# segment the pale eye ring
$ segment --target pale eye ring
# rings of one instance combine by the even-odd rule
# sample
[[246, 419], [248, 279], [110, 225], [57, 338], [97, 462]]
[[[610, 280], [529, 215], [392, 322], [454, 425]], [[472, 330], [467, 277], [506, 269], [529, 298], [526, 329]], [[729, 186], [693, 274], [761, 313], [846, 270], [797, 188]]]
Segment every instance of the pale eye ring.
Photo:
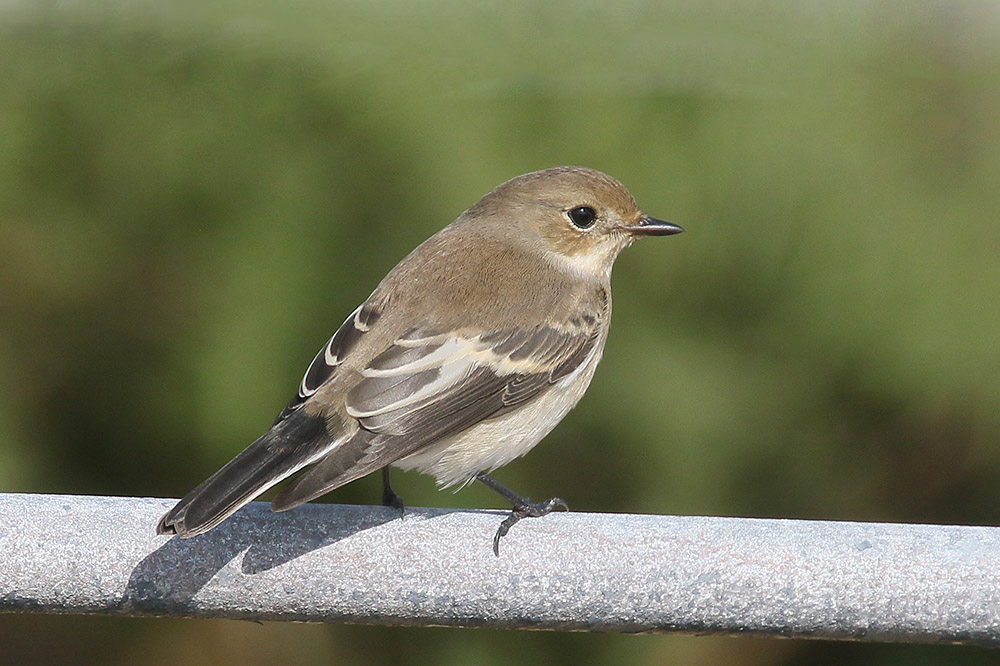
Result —
[[578, 206], [566, 211], [567, 215], [573, 224], [580, 229], [587, 229], [593, 226], [597, 218], [597, 214], [593, 208], [589, 206]]

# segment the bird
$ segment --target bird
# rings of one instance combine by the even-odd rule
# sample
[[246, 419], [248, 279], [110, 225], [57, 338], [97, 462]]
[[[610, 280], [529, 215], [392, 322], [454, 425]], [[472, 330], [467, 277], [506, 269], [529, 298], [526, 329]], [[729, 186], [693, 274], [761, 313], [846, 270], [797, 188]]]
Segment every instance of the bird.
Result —
[[617, 255], [639, 237], [676, 235], [685, 229], [642, 212], [624, 184], [592, 168], [564, 166], [527, 173], [500, 184], [399, 262], [361, 305], [350, 314], [309, 364], [295, 394], [265, 433], [177, 503], [159, 522], [156, 533], [190, 538], [210, 530], [267, 489], [298, 473], [272, 500], [272, 510], [284, 512], [375, 471], [382, 471], [382, 504], [404, 510], [403, 502], [390, 486], [389, 466], [431, 474], [441, 489], [479, 481], [513, 504], [493, 538], [493, 551], [498, 557], [500, 540], [518, 520], [569, 508], [559, 496], [536, 504], [499, 483], [489, 474], [534, 448], [584, 396], [603, 353], [612, 316], [611, 271]]

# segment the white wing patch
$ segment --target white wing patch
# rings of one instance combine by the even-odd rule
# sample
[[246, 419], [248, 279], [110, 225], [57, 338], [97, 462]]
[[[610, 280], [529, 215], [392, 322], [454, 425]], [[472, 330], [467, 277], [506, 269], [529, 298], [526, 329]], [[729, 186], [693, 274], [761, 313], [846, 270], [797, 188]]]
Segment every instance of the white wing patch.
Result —
[[405, 435], [429, 428], [465, 427], [528, 399], [570, 375], [589, 359], [601, 330], [596, 317], [581, 317], [575, 323], [463, 335], [459, 333], [428, 334], [415, 330], [408, 331], [359, 372], [363, 379], [347, 393], [346, 412], [374, 432]]
[[[304, 374], [299, 386], [298, 397], [303, 400], [314, 394], [331, 373], [321, 372], [323, 370], [331, 370], [341, 363], [340, 352], [337, 348], [338, 336], [343, 337], [341, 333], [350, 326], [361, 332], [367, 331], [367, 326], [362, 329], [358, 324], [357, 318], [363, 306], [359, 306], [356, 310], [349, 315], [312, 361]], [[322, 375], [327, 375], [323, 381], [314, 381]]]
[[378, 318], [380, 313], [366, 302], [352, 312], [316, 355], [302, 377], [296, 394], [276, 418], [275, 425], [296, 410], [324, 384], [332, 378], [343, 358], [360, 338]]

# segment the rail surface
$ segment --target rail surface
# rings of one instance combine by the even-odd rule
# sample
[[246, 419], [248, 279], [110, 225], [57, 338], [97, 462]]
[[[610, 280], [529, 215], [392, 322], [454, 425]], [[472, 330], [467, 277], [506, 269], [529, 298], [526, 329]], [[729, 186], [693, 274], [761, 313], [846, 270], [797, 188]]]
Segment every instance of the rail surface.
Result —
[[992, 646], [1000, 641], [1000, 528], [982, 527], [613, 514], [559, 513], [518, 523], [493, 555], [491, 539], [505, 511], [408, 508], [404, 518], [384, 507], [310, 504], [285, 513], [271, 513], [265, 503], [253, 503], [210, 532], [189, 540], [154, 535], [156, 521], [176, 500], [116, 497], [0, 494], [0, 611], [165, 616], [623, 632], [667, 632], [762, 635], [876, 641], [967, 643]]

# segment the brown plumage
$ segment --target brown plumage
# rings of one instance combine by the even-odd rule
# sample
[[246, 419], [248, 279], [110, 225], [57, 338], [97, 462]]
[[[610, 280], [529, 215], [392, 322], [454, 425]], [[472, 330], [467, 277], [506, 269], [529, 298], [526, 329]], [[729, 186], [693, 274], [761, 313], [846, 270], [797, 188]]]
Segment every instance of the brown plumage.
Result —
[[[306, 469], [283, 489], [271, 506], [276, 510], [290, 509], [370, 472], [392, 465], [433, 474], [441, 487], [481, 480], [515, 503], [493, 545], [519, 517], [545, 514], [562, 500], [534, 505], [484, 475], [528, 451], [556, 425], [584, 394], [601, 356], [611, 318], [610, 274], [615, 257], [638, 236], [678, 234], [680, 227], [645, 216], [622, 184], [601, 172], [578, 167], [561, 167], [523, 175], [499, 186], [403, 259], [331, 338], [310, 365], [296, 394], [265, 434], [182, 500], [161, 519], [157, 532], [188, 537], [209, 530], [266, 489], [298, 471]], [[397, 501], [385, 476], [386, 501]]]

